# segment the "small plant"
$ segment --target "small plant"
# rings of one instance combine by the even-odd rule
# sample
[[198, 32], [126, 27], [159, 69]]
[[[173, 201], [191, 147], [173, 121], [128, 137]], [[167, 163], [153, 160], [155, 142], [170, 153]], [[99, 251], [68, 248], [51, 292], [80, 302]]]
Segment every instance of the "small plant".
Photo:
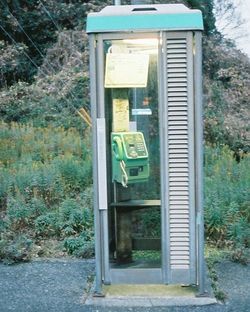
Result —
[[25, 202], [25, 199], [21, 196], [19, 196], [15, 198], [13, 197], [9, 197], [8, 199], [7, 206], [6, 217], [9, 222], [9, 224], [13, 229], [17, 230], [21, 230], [30, 225], [31, 225], [36, 217], [42, 214], [46, 211], [47, 208], [43, 201], [43, 200], [36, 198], [32, 198], [30, 202]]
[[59, 209], [59, 218], [61, 229], [61, 234], [64, 235], [66, 230], [67, 232], [69, 228], [73, 230], [71, 234], [76, 234], [80, 233], [84, 231], [86, 232], [93, 228], [93, 217], [92, 212], [89, 208], [85, 207], [84, 207], [77, 201], [73, 199], [67, 198], [61, 205]]
[[248, 254], [246, 249], [242, 247], [238, 247], [240, 248], [233, 249], [232, 253], [231, 254], [230, 259], [234, 262], [240, 263], [244, 265], [247, 265], [249, 259]]
[[94, 234], [92, 230], [88, 230], [90, 231], [85, 231], [80, 234], [79, 236], [66, 238], [64, 241], [64, 246], [68, 253], [77, 256], [83, 257], [87, 257], [88, 258], [93, 256], [94, 254], [94, 239], [93, 241]]
[[22, 197], [19, 197], [15, 198], [11, 197], [8, 199], [7, 210], [7, 217], [13, 229], [18, 230], [22, 230], [26, 227], [27, 227], [33, 215], [32, 210], [31, 212], [29, 208]]
[[225, 301], [227, 297], [225, 293], [219, 288], [217, 272], [216, 273], [215, 264], [219, 262], [226, 258], [228, 254], [228, 251], [222, 250], [217, 249], [219, 248], [210, 247], [212, 246], [207, 246], [205, 250], [205, 255], [206, 261], [208, 268], [208, 273], [211, 280], [211, 285], [213, 289], [214, 295], [216, 299], [223, 302]]
[[60, 230], [58, 217], [58, 213], [56, 212], [49, 212], [49, 213], [39, 216], [35, 221], [35, 231], [38, 236], [42, 237], [46, 237], [59, 236]]
[[31, 239], [24, 235], [21, 235], [16, 237], [15, 236], [14, 240], [6, 238], [7, 239], [1, 239], [0, 242], [0, 259], [1, 259], [7, 264], [12, 264], [18, 262], [25, 262], [30, 260], [31, 258], [31, 254], [33, 242]]
[[225, 301], [227, 298], [227, 296], [224, 291], [223, 291], [219, 289], [214, 286], [215, 287], [214, 291], [214, 295], [216, 299], [222, 302], [226, 302]]

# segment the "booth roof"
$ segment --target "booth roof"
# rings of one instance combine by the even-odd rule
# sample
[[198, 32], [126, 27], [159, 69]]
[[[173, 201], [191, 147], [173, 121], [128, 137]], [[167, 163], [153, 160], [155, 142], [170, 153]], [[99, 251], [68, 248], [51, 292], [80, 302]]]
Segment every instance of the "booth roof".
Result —
[[163, 4], [159, 5], [136, 5], [108, 6], [99, 12], [97, 13], [89, 13], [87, 19], [87, 33], [123, 32], [149, 31], [164, 30], [203, 30], [203, 23], [201, 11], [188, 8], [182, 4]]

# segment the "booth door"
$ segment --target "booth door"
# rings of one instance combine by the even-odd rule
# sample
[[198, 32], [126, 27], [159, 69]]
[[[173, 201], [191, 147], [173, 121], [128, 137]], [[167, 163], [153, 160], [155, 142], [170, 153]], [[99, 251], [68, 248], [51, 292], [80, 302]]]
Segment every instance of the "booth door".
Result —
[[104, 77], [106, 130], [109, 196], [109, 237], [111, 282], [162, 282], [161, 265], [161, 168], [159, 124], [158, 61], [159, 39], [154, 37], [152, 38], [137, 38], [108, 40], [104, 41], [104, 58], [105, 66]]

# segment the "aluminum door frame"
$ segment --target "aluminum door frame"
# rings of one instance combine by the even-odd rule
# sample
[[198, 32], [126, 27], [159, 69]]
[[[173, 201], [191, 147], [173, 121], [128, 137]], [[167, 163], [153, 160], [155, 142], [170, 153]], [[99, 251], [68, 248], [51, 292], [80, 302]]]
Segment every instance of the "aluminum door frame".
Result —
[[[115, 283], [151, 283], [162, 283], [162, 267], [158, 269], [153, 268], [151, 269], [111, 269], [109, 263], [108, 225], [108, 219], [107, 206], [108, 208], [107, 198], [99, 195], [101, 194], [97, 191], [106, 186], [105, 192], [107, 192], [107, 167], [99, 168], [98, 164], [103, 163], [103, 153], [107, 152], [105, 129], [103, 129], [103, 122], [105, 123], [104, 83], [104, 55], [103, 44], [104, 40], [140, 39], [149, 38], [159, 38], [159, 32], [154, 32], [150, 33], [119, 33], [118, 34], [110, 33], [90, 35], [90, 56], [91, 90], [91, 104], [93, 124], [93, 161], [94, 191], [95, 231], [96, 268], [96, 292], [101, 294], [102, 283], [106, 284]], [[97, 143], [100, 141], [100, 136], [103, 144], [101, 150]], [[99, 124], [103, 130], [98, 130]]]

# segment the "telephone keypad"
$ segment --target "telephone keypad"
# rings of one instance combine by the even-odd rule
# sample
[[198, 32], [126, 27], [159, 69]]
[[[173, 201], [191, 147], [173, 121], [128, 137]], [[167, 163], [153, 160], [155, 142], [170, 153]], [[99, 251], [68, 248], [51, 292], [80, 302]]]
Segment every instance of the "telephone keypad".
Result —
[[146, 147], [144, 142], [143, 135], [140, 133], [130, 133], [132, 134], [128, 134], [124, 135], [124, 139], [127, 152], [129, 157], [135, 158], [139, 157], [143, 157], [147, 156], [147, 154]]

